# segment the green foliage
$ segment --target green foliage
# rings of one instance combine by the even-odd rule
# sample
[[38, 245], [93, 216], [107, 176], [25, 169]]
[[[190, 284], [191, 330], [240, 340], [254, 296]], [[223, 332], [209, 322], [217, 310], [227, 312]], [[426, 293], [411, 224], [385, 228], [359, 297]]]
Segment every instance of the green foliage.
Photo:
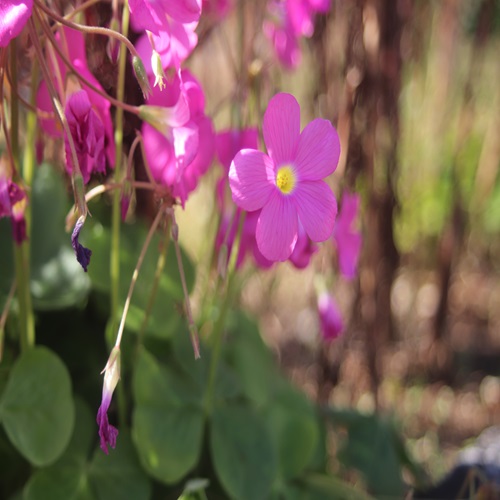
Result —
[[34, 465], [41, 466], [50, 464], [57, 460], [68, 444], [73, 429], [74, 419], [74, 408], [68, 371], [60, 359], [47, 348], [38, 347], [29, 350], [18, 358], [11, 371], [7, 385], [0, 401], [0, 420], [10, 440], [20, 453]]
[[89, 453], [95, 443], [95, 423], [88, 406], [80, 400], [76, 400], [77, 415], [75, 429], [70, 444], [62, 457], [53, 466], [38, 470], [31, 478], [24, 489], [24, 500], [119, 500], [126, 499], [147, 500], [151, 495], [151, 483], [140, 466], [129, 436], [121, 431], [115, 452], [109, 456], [104, 455], [100, 449], [96, 449], [90, 458]]
[[201, 395], [189, 379], [167, 366], [161, 366], [148, 351], [141, 350], [135, 370], [133, 389], [136, 405], [134, 411], [132, 432], [142, 465], [153, 477], [168, 484], [177, 482], [185, 476], [196, 464], [201, 451], [204, 416], [200, 403]]
[[[36, 171], [33, 182], [32, 195], [31, 253], [31, 278], [30, 285], [34, 308], [40, 310], [57, 310], [80, 304], [86, 299], [90, 290], [90, 280], [76, 260], [71, 244], [71, 235], [65, 232], [65, 218], [70, 209], [62, 176], [50, 165], [44, 163]], [[13, 262], [12, 242], [10, 220], [0, 218], [0, 262]], [[13, 278], [13, 266], [2, 266], [0, 268], [0, 295], [9, 291]]]
[[232, 498], [244, 500], [258, 500], [266, 497], [269, 493], [276, 475], [276, 461], [275, 450], [272, 445], [271, 436], [264, 419], [253, 411], [251, 407], [237, 405], [217, 408], [211, 421], [210, 444], [215, 470], [222, 485]]
[[369, 489], [377, 498], [389, 497], [400, 498], [406, 489], [402, 480], [402, 468], [406, 467], [419, 479], [419, 471], [408, 455], [394, 424], [390, 419], [375, 415], [365, 415], [353, 410], [341, 410], [329, 409], [327, 413], [334, 426], [347, 429], [348, 434], [339, 451], [338, 458], [346, 467], [357, 469], [363, 474]]
[[[161, 276], [154, 302], [148, 321], [146, 333], [161, 338], [169, 338], [173, 333], [183, 328], [185, 321], [182, 314], [183, 294], [177, 263], [172, 246], [168, 251], [165, 267]], [[160, 235], [155, 235], [152, 239], [135, 287], [133, 298], [127, 317], [126, 326], [129, 330], [139, 332], [143, 322], [152, 291], [157, 263], [159, 257]], [[86, 230], [85, 245], [92, 249], [93, 253], [88, 272], [95, 290], [106, 293], [110, 291], [109, 261], [111, 237], [109, 228], [97, 222], [88, 221]], [[146, 229], [141, 225], [136, 224], [132, 226], [123, 225], [121, 236], [120, 269], [120, 303], [124, 303], [128, 292], [133, 273], [147, 233]], [[194, 268], [186, 254], [182, 252], [188, 290], [191, 290], [194, 283]]]

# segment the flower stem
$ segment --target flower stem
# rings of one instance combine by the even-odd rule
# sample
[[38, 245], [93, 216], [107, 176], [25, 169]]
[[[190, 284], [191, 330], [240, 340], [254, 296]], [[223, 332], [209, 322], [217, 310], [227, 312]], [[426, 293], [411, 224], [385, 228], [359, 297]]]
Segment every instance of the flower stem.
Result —
[[228, 267], [228, 274], [227, 285], [220, 312], [212, 332], [212, 353], [209, 370], [209, 374], [204, 401], [204, 407], [206, 416], [210, 415], [213, 409], [213, 405], [217, 372], [221, 353], [224, 328], [228, 310], [232, 303], [235, 290], [236, 278], [236, 266], [237, 258], [245, 216], [242, 214], [233, 247]]
[[[119, 305], [120, 237], [121, 211], [120, 200], [121, 192], [117, 190], [113, 194], [112, 217], [112, 233], [110, 263], [111, 293], [111, 315], [110, 322], [111, 328], [107, 331], [115, 332]], [[116, 159], [114, 176], [115, 182], [121, 182], [122, 170], [123, 142], [123, 131], [124, 111], [119, 106], [116, 110], [115, 123], [115, 137]], [[123, 102], [125, 89], [125, 83], [127, 52], [123, 46], [119, 53], [119, 61], [117, 91], [117, 99]], [[122, 27], [123, 35], [126, 37], [128, 33], [129, 23], [129, 15], [128, 2], [126, 1], [123, 6], [122, 17]]]
[[[29, 246], [29, 239], [19, 245], [14, 242], [14, 255], [17, 286], [17, 293], [19, 304], [20, 332], [20, 344], [23, 351], [34, 345], [35, 340], [34, 317], [32, 307], [30, 285]], [[17, 95], [14, 91], [11, 96], [11, 121], [10, 134], [12, 154], [13, 161], [15, 162], [15, 170], [20, 174], [19, 119], [19, 104]], [[11, 78], [14, 85], [17, 85], [17, 45], [14, 39], [10, 46]], [[29, 237], [29, 229], [30, 222], [29, 217], [26, 217], [26, 233]]]

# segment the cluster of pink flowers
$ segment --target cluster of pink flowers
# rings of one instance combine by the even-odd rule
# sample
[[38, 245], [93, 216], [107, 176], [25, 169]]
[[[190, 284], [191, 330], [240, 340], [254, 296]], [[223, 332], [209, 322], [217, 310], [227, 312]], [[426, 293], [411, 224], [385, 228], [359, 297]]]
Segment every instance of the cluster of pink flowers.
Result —
[[[260, 268], [266, 269], [278, 262], [288, 261], [298, 269], [306, 268], [322, 242], [330, 241], [336, 246], [340, 273], [350, 280], [355, 276], [362, 238], [354, 226], [359, 209], [359, 197], [345, 192], [338, 218], [336, 197], [326, 180], [335, 170], [340, 156], [339, 136], [330, 121], [317, 118], [301, 129], [299, 104], [291, 94], [279, 93], [270, 100], [263, 118], [262, 133], [267, 152], [258, 151], [258, 128], [230, 129], [216, 133], [211, 118], [205, 113], [205, 96], [201, 84], [183, 65], [198, 43], [197, 28], [203, 6], [213, 18], [220, 19], [228, 13], [234, 2], [226, 0], [129, 0], [132, 29], [138, 34], [135, 46], [128, 47], [139, 61], [139, 80], [145, 94], [145, 105], [126, 108], [143, 119], [141, 133], [147, 166], [154, 180], [165, 188], [183, 207], [216, 156], [225, 171], [216, 188], [217, 205], [220, 212], [220, 224], [215, 244], [218, 251], [225, 247], [228, 257], [238, 241], [236, 267], [240, 267], [249, 255]], [[44, 63], [54, 77], [52, 82], [41, 81], [36, 98], [37, 108], [44, 113], [39, 123], [45, 134], [64, 142], [65, 168], [68, 175], [86, 185], [96, 176], [104, 177], [123, 158], [116, 158], [111, 102], [118, 103], [108, 96], [88, 67], [84, 36], [81, 31], [65, 26], [57, 29]], [[272, 42], [278, 58], [286, 67], [293, 68], [300, 62], [300, 38], [313, 35], [315, 14], [328, 12], [331, 0], [271, 0], [268, 4], [268, 16], [264, 24], [264, 32]], [[12, 218], [15, 242], [20, 243], [26, 238], [24, 209], [27, 199], [23, 189], [0, 170], [0, 217]], [[109, 424], [107, 414], [113, 391], [119, 379], [119, 349], [117, 345], [106, 367], [102, 403], [97, 416], [102, 450], [115, 446], [118, 430]], [[11, 0], [0, 3], [0, 47], [5, 47], [20, 34], [34, 9], [32, 0]], [[343, 329], [342, 317], [331, 294], [320, 294], [317, 307], [324, 339], [336, 338]], [[86, 272], [92, 252], [78, 242], [86, 215], [84, 209], [75, 225], [71, 238], [76, 257]], [[65, 119], [55, 119], [54, 105], [55, 98], [61, 103]], [[229, 188], [234, 203], [225, 197]], [[129, 198], [123, 200], [126, 214]]]
[[268, 4], [268, 16], [264, 24], [264, 32], [272, 43], [276, 54], [280, 62], [286, 67], [292, 69], [299, 65], [301, 58], [300, 41], [302, 37], [312, 37], [314, 30], [314, 18], [317, 13], [323, 14], [327, 13], [330, 9], [331, 0], [270, 0]]

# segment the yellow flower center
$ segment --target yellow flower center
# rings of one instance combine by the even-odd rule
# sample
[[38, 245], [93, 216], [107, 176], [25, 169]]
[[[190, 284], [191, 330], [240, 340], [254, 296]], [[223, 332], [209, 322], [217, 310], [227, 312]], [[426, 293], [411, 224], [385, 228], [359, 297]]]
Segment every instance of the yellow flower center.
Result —
[[296, 184], [296, 176], [293, 170], [290, 166], [284, 166], [279, 168], [276, 177], [276, 184], [277, 186], [283, 194], [290, 194], [293, 190]]

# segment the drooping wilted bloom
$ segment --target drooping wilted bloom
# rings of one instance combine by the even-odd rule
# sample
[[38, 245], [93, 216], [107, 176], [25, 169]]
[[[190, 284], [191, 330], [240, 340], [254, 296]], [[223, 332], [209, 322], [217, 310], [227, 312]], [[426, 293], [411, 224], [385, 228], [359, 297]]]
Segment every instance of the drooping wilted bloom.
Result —
[[336, 168], [340, 153], [340, 145], [337, 132], [329, 121], [316, 118], [300, 132], [300, 106], [291, 94], [280, 93], [272, 98], [264, 115], [263, 134], [269, 155], [253, 149], [243, 149], [235, 157], [229, 170], [229, 181], [234, 202], [241, 208], [248, 211], [262, 210], [256, 227], [256, 238], [259, 249], [266, 258], [272, 261], [285, 261], [290, 257], [297, 243], [299, 220], [312, 242], [326, 241], [332, 234], [337, 211], [336, 199], [330, 187], [322, 180], [333, 172]]
[[71, 238], [72, 244], [77, 260], [83, 268], [85, 272], [87, 272], [87, 268], [90, 262], [92, 251], [79, 243], [79, 237], [80, 233], [85, 221], [85, 216], [80, 216], [75, 225]]
[[[81, 173], [85, 184], [89, 182], [92, 173], [105, 173], [106, 169], [105, 150], [104, 151], [105, 142], [104, 127], [102, 122], [98, 116], [93, 110], [86, 90], [80, 90], [69, 97], [65, 109], [65, 113], [75, 148]], [[75, 167], [73, 163], [73, 158], [69, 138], [65, 136], [66, 168], [70, 176], [73, 172]]]
[[[70, 28], [63, 27], [56, 37], [62, 51], [66, 53], [69, 59], [81, 75], [95, 87], [99, 90], [103, 90], [101, 85], [90, 71], [87, 64], [84, 36], [80, 32]], [[78, 82], [87, 95], [92, 110], [103, 125], [103, 134], [105, 156], [109, 165], [113, 167], [115, 163], [114, 131], [110, 111], [110, 102], [82, 82]], [[61, 101], [65, 104], [68, 92], [66, 87], [60, 88], [59, 83], [70, 82], [74, 84], [75, 80], [71, 78], [66, 66], [57, 53], [54, 58], [48, 58], [47, 63], [52, 73], [61, 77], [53, 79]], [[45, 81], [42, 80], [37, 95], [37, 107], [44, 111], [53, 113], [52, 102]], [[57, 119], [40, 119], [40, 124], [43, 131], [53, 137], [63, 137], [63, 131]]]
[[109, 424], [107, 412], [109, 408], [114, 390], [120, 378], [120, 348], [115, 346], [110, 355], [104, 371], [104, 378], [101, 404], [97, 414], [97, 422], [99, 426], [100, 446], [103, 451], [108, 455], [108, 444], [111, 448], [115, 448], [118, 431], [115, 427]]
[[9, 179], [7, 179], [0, 175], [0, 217], [10, 217], [11, 219], [14, 242], [19, 245], [27, 238], [26, 233], [26, 221], [24, 215], [24, 211], [26, 204], [26, 194], [20, 187]]
[[356, 229], [355, 224], [359, 212], [360, 198], [359, 194], [350, 194], [345, 192], [342, 198], [341, 209], [334, 228], [333, 237], [333, 241], [337, 248], [338, 261], [341, 274], [348, 279], [353, 279], [356, 275], [358, 262], [362, 244], [362, 236], [359, 230]]
[[330, 294], [326, 292], [322, 292], [318, 297], [318, 312], [319, 316], [321, 333], [324, 340], [328, 341], [337, 338], [342, 332], [344, 327], [341, 314], [335, 301]]
[[12, 39], [18, 36], [21, 32], [24, 26], [31, 15], [32, 11], [33, 0], [2, 0], [0, 3], [0, 47], [6, 47]]

